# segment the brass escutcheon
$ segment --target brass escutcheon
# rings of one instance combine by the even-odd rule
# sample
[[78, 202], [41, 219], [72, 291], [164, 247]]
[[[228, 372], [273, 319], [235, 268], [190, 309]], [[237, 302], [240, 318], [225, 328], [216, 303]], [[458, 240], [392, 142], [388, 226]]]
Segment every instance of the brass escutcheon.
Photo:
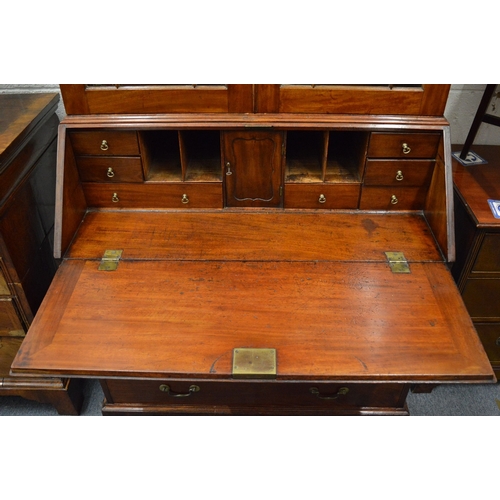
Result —
[[403, 143], [402, 146], [402, 151], [405, 155], [410, 153], [411, 151], [411, 149], [407, 143]]
[[103, 140], [100, 146], [100, 149], [104, 151], [108, 150], [109, 148], [109, 146], [106, 140]]
[[230, 162], [228, 162], [230, 161], [226, 162], [226, 164], [225, 164], [227, 168], [226, 175], [232, 175], [231, 166]]
[[401, 170], [399, 170], [398, 172], [397, 170], [396, 179], [398, 181], [402, 181], [404, 177], [403, 178], [403, 174]]
[[112, 198], [112, 202], [116, 203], [120, 201], [119, 200], [117, 193], [113, 193]]
[[185, 204], [189, 203], [189, 199], [187, 195], [188, 194], [183, 194], [182, 197], [181, 201], [184, 205]]
[[107, 174], [106, 175], [110, 178], [114, 177], [115, 174], [112, 168], [110, 166], [107, 170]]
[[392, 195], [391, 200], [391, 204], [395, 205], [396, 204], [397, 204], [399, 200], [398, 199], [395, 195]]
[[325, 198], [324, 194], [320, 194], [319, 199], [318, 198], [319, 203], [325, 203], [326, 201], [326, 196]]

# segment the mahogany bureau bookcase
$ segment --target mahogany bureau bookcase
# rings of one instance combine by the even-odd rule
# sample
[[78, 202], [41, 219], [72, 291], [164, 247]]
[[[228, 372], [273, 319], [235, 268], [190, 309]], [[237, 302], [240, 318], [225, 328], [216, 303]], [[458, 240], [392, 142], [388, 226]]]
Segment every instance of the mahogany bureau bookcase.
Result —
[[57, 131], [59, 123], [56, 111], [60, 95], [54, 94], [0, 94], [0, 396], [18, 396], [53, 405], [60, 414], [78, 414], [82, 400], [80, 382], [68, 378], [30, 377], [13, 377], [9, 375], [11, 363], [20, 346], [57, 269], [57, 262], [53, 255]]
[[405, 415], [407, 392], [415, 385], [495, 382], [495, 376], [447, 265], [454, 260], [453, 200], [449, 126], [443, 116], [449, 85], [382, 86], [275, 85], [61, 85], [68, 116], [59, 127], [55, 254], [63, 262], [12, 366], [12, 374], [99, 378], [105, 394], [103, 414]]

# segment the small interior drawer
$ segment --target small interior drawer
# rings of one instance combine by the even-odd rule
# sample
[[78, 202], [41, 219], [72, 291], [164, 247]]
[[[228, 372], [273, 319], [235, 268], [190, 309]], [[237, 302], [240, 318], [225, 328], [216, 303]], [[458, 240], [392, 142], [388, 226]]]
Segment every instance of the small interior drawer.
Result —
[[141, 184], [127, 183], [112, 184], [108, 183], [83, 183], [84, 192], [89, 207], [119, 209], [126, 208], [149, 209], [160, 208], [177, 208], [181, 209], [200, 208], [222, 208], [222, 183], [145, 183]]
[[286, 184], [285, 189], [284, 204], [285, 208], [327, 209], [356, 209], [358, 206], [360, 191], [360, 183], [346, 184], [338, 184]]
[[484, 237], [483, 241], [472, 270], [474, 272], [500, 272], [500, 234], [491, 233], [487, 233]]
[[102, 130], [98, 131], [70, 132], [70, 138], [74, 151], [77, 156], [84, 155], [113, 155], [130, 156], [139, 155], [140, 151], [138, 143], [137, 135], [135, 131], [115, 131]]
[[490, 361], [496, 363], [500, 363], [500, 323], [475, 323], [474, 327], [475, 326], [482, 343]]
[[435, 162], [434, 160], [387, 160], [367, 159], [364, 179], [364, 185], [393, 186], [428, 186], [431, 180]]
[[144, 178], [141, 161], [141, 157], [129, 157], [83, 156], [77, 158], [77, 164], [80, 174], [80, 179], [84, 182], [143, 182]]
[[423, 209], [427, 193], [426, 187], [389, 187], [363, 186], [361, 194], [360, 207], [361, 210], [421, 210]]
[[403, 133], [386, 133], [372, 132], [370, 139], [367, 156], [374, 158], [434, 158], [437, 153], [437, 149], [440, 138], [440, 134], [432, 133], [417, 133], [413, 134]]

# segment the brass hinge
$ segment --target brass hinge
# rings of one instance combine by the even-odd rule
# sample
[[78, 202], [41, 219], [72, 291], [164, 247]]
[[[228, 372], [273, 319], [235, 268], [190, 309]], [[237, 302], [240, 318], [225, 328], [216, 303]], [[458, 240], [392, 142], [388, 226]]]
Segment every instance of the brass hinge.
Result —
[[106, 250], [103, 255], [98, 270], [105, 271], [113, 271], [117, 269], [119, 260], [120, 260], [123, 250]]
[[385, 252], [386, 257], [393, 273], [411, 273], [407, 260], [402, 252]]

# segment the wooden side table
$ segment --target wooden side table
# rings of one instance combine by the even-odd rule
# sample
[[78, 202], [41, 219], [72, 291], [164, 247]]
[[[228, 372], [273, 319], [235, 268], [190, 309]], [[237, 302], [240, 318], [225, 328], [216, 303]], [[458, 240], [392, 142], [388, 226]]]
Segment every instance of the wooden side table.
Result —
[[33, 377], [10, 377], [10, 366], [39, 307], [59, 265], [53, 256], [57, 131], [59, 121], [56, 111], [59, 98], [58, 94], [2, 94], [0, 98], [0, 396], [17, 396], [53, 405], [60, 414], [79, 415], [82, 402], [81, 381], [57, 378]]
[[452, 272], [497, 377], [500, 376], [500, 219], [495, 218], [487, 200], [500, 200], [500, 146], [488, 146], [474, 145], [474, 151], [487, 161], [487, 164], [470, 166], [465, 167], [455, 160], [453, 162], [453, 170], [455, 199], [456, 253], [457, 257]]

